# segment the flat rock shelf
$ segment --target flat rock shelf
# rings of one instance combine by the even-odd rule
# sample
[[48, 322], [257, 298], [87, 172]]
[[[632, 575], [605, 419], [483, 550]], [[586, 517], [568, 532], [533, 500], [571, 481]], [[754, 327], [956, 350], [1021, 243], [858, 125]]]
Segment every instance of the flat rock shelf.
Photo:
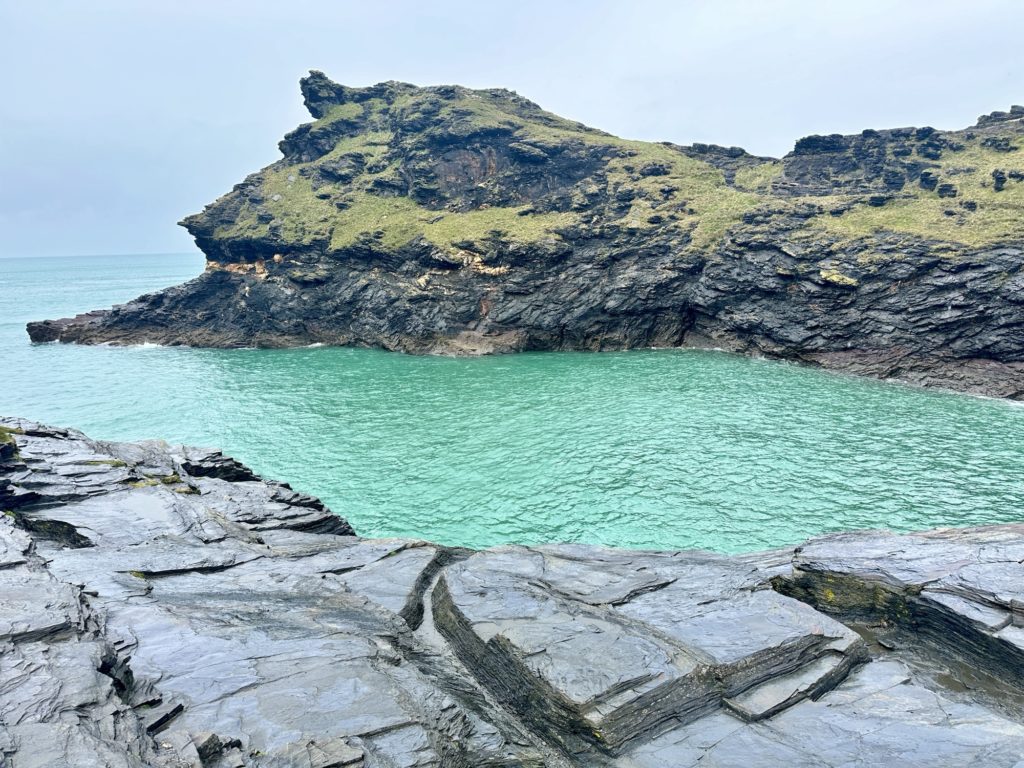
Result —
[[487, 766], [922, 766], [1024, 766], [1024, 524], [901, 535], [872, 531], [824, 536], [792, 549], [729, 557], [701, 551], [641, 552], [577, 545], [509, 546], [473, 551], [402, 539], [364, 539], [316, 499], [270, 481], [220, 453], [157, 442], [107, 443], [20, 419], [0, 419], [0, 755], [11, 768], [54, 766], [354, 767]]

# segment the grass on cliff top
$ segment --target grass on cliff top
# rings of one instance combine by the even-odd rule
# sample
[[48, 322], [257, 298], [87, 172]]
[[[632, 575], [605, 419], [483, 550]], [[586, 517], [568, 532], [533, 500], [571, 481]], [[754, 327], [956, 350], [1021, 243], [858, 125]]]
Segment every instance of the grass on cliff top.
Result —
[[[688, 156], [668, 145], [608, 137], [607, 143], [619, 149], [624, 156], [614, 157], [608, 163], [606, 169], [610, 195], [623, 188], [631, 189], [637, 193], [629, 212], [620, 220], [629, 226], [641, 228], [663, 227], [664, 223], [649, 223], [650, 216], [656, 215], [667, 216], [675, 220], [680, 231], [689, 233], [690, 247], [703, 250], [710, 248], [722, 239], [730, 228], [741, 220], [743, 215], [764, 201], [760, 195], [728, 186], [721, 171], [708, 163]], [[644, 176], [639, 174], [643, 166], [658, 164], [667, 170], [666, 174]]]
[[[554, 230], [567, 226], [575, 220], [575, 215], [559, 213], [518, 215], [526, 206], [511, 208], [495, 207], [464, 212], [440, 211], [426, 208], [404, 196], [382, 197], [357, 188], [336, 196], [349, 206], [339, 211], [332, 199], [320, 199], [309, 181], [292, 166], [267, 172], [265, 181], [266, 207], [280, 224], [281, 235], [290, 243], [305, 244], [327, 240], [331, 251], [355, 244], [361, 237], [379, 232], [381, 244], [394, 250], [421, 235], [439, 247], [454, 251], [453, 243], [463, 240], [481, 240], [498, 231], [505, 240], [528, 242], [556, 236]], [[270, 224], [257, 222], [254, 210], [240, 216], [228, 230], [232, 236], [266, 236]]]
[[[749, 170], [744, 179], [743, 190], [727, 186], [722, 172], [710, 164], [684, 154], [669, 145], [620, 138], [546, 112], [526, 118], [510, 115], [505, 104], [496, 99], [476, 95], [460, 100], [451, 106], [460, 109], [461, 119], [470, 123], [474, 129], [509, 127], [515, 130], [515, 139], [540, 146], [569, 142], [574, 142], [608, 148], [606, 172], [608, 193], [612, 196], [623, 187], [633, 189], [637, 194], [629, 210], [617, 223], [628, 228], [641, 230], [664, 227], [664, 222], [653, 224], [648, 221], [653, 216], [673, 216], [681, 233], [689, 232], [691, 248], [706, 249], [720, 241], [728, 230], [762, 201], [758, 193], [765, 191], [773, 178], [781, 173], [781, 162], [766, 163]], [[665, 166], [669, 171], [666, 175], [640, 176], [638, 172], [644, 166], [652, 163]], [[676, 192], [667, 199], [660, 190], [672, 186]]]
[[784, 164], [779, 160], [772, 160], [761, 164], [739, 169], [735, 176], [735, 187], [747, 192], [754, 192], [763, 194], [771, 191], [772, 182], [783, 174]]
[[[464, 240], [481, 240], [498, 231], [505, 240], [528, 242], [556, 236], [554, 231], [575, 222], [574, 214], [557, 213], [518, 215], [529, 206], [485, 208], [466, 212], [454, 212], [424, 208], [406, 197], [384, 197], [365, 190], [377, 179], [398, 176], [398, 163], [383, 164], [394, 136], [390, 131], [376, 130], [342, 138], [316, 165], [335, 160], [353, 152], [363, 155], [367, 168], [351, 185], [326, 185], [317, 190], [299, 171], [308, 164], [272, 166], [263, 171], [264, 208], [272, 214], [284, 240], [301, 246], [328, 240], [331, 251], [355, 244], [363, 236], [380, 233], [379, 243], [393, 249], [421, 236], [442, 248], [456, 250], [452, 243]], [[470, 131], [501, 126], [516, 129], [527, 123], [509, 112], [499, 96], [471, 94], [441, 106], [442, 116], [446, 111]], [[258, 221], [256, 208], [246, 202], [234, 222], [218, 231], [219, 236], [249, 238], [266, 237], [271, 223]], [[314, 124], [314, 130], [341, 119], [352, 119], [364, 113], [363, 106], [348, 104], [337, 107]], [[558, 128], [566, 135], [578, 135], [579, 127], [554, 115], [540, 113], [544, 130]], [[410, 107], [410, 95], [398, 98], [394, 108]], [[365, 114], [381, 110], [382, 104], [367, 106]], [[347, 207], [339, 209], [334, 201], [342, 201]], [[334, 193], [329, 199], [317, 195]]]
[[536, 141], [541, 144], [571, 140], [600, 142], [613, 137], [599, 130], [540, 109], [523, 108], [511, 102], [507, 98], [489, 93], [469, 92], [461, 98], [445, 102], [440, 111], [440, 116], [455, 117], [469, 132], [497, 128], [504, 128], [517, 131], [517, 138]]
[[[1008, 179], [1003, 191], [995, 192], [991, 173], [996, 169], [1024, 172], [1024, 137], [1017, 137], [1013, 143], [1019, 148], [1014, 152], [999, 152], [980, 146], [980, 138], [965, 141], [965, 149], [959, 152], [945, 151], [935, 170], [939, 184], [950, 183], [957, 187], [956, 198], [940, 198], [936, 191], [928, 191], [910, 183], [895, 199], [880, 207], [859, 206], [840, 216], [821, 216], [814, 220], [816, 226], [843, 237], [858, 238], [884, 232], [904, 233], [923, 238], [979, 247], [1024, 237], [1024, 183]], [[841, 198], [808, 198], [825, 206]], [[967, 201], [977, 203], [977, 209], [972, 212], [960, 204]]]

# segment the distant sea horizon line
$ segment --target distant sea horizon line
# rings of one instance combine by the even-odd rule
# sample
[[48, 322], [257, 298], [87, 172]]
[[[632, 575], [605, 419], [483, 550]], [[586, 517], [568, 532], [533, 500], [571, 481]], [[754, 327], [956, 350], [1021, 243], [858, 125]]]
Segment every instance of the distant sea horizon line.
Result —
[[178, 250], [174, 251], [148, 252], [93, 253], [34, 254], [6, 254], [0, 253], [0, 260], [67, 258], [86, 258], [131, 256], [136, 257], [186, 256], [194, 255], [199, 256], [204, 255], [202, 251], [197, 248], [189, 251]]

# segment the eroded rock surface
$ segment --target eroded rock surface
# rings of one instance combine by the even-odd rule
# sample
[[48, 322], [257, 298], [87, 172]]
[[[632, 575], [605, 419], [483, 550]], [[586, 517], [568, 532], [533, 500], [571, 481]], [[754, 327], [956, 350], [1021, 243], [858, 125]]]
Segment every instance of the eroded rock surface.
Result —
[[388, 82], [365, 88], [347, 88], [314, 71], [300, 85], [314, 122], [301, 126], [280, 142], [283, 157], [183, 222], [209, 260], [204, 274], [191, 281], [108, 310], [28, 324], [32, 340], [117, 344], [152, 343], [223, 347], [325, 344], [373, 346], [416, 353], [476, 354], [522, 350], [611, 349], [657, 346], [711, 347], [1003, 397], [1024, 398], [1024, 108], [988, 115], [964, 131], [904, 128], [802, 138], [784, 159], [756, 157], [738, 148], [628, 141], [559, 117], [511, 92]]
[[0, 727], [0, 754], [9, 766], [159, 766], [252, 767], [583, 766], [1019, 766], [1024, 750], [1024, 609], [1024, 525], [898, 536], [874, 531], [823, 537], [796, 549], [733, 557], [701, 552], [635, 552], [576, 545], [501, 547], [475, 553], [412, 540], [365, 540], [315, 499], [266, 480], [220, 453], [155, 442], [124, 444], [92, 441], [77, 432], [0, 419]]

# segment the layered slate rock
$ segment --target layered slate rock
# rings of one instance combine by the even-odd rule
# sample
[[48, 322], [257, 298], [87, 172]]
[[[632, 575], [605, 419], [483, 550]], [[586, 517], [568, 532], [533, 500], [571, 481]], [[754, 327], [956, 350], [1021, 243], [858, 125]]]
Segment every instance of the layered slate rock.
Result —
[[[632, 740], [644, 740], [673, 722], [689, 723], [725, 705], [745, 719], [758, 720], [808, 695], [820, 694], [837, 685], [866, 654], [857, 633], [800, 603], [765, 589], [764, 574], [724, 558], [701, 554], [671, 555], [608, 552], [580, 547], [548, 547], [541, 550], [499, 549], [476, 554], [446, 571], [433, 595], [438, 624], [467, 666], [479, 673], [479, 680], [510, 708], [528, 713], [538, 727], [573, 751], [575, 736], [615, 754]], [[806, 679], [789, 691], [767, 691], [796, 675]]]
[[[1021, 620], [1024, 525], [901, 536], [876, 532], [823, 537], [797, 550], [729, 557], [703, 552], [634, 552], [578, 545], [501, 547], [476, 553], [417, 541], [363, 539], [316, 499], [291, 490], [218, 453], [155, 442], [110, 444], [22, 420], [0, 420], [0, 729], [0, 755], [11, 768], [62, 766], [277, 768], [476, 766], [847, 766], [1017, 766], [1024, 751], [1024, 667], [1014, 649]], [[982, 690], [976, 681], [998, 669]]]
[[207, 270], [194, 280], [114, 308], [29, 324], [32, 340], [117, 344], [152, 343], [223, 347], [325, 344], [372, 346], [415, 353], [476, 354], [522, 350], [613, 349], [658, 346], [710, 347], [1009, 398], [1024, 398], [1024, 112], [1016, 107], [961, 131], [903, 128], [802, 138], [782, 160], [752, 156], [741, 148], [628, 141], [559, 117], [510, 91], [387, 82], [364, 88], [345, 87], [314, 71], [300, 83], [313, 122], [299, 127], [281, 141], [282, 159], [251, 175], [183, 224], [207, 257]]
[[888, 628], [912, 632], [962, 661], [994, 675], [1019, 682], [1024, 663], [1024, 526], [996, 526], [965, 531], [936, 531], [893, 538], [888, 532], [856, 532], [811, 541], [797, 550], [793, 572], [779, 583], [781, 588], [829, 613], [883, 624]]
[[217, 454], [161, 444], [113, 444], [88, 441], [82, 434], [15, 421], [17, 454], [6, 463], [0, 505], [5, 510], [2, 618], [4, 701], [0, 745], [12, 766], [371, 766], [544, 764], [538, 751], [506, 739], [503, 714], [485, 720], [452, 697], [436, 675], [427, 675], [432, 652], [420, 646], [410, 631], [422, 614], [417, 592], [445, 558], [423, 542], [355, 539], [347, 523], [314, 499], [259, 479], [242, 465]]

